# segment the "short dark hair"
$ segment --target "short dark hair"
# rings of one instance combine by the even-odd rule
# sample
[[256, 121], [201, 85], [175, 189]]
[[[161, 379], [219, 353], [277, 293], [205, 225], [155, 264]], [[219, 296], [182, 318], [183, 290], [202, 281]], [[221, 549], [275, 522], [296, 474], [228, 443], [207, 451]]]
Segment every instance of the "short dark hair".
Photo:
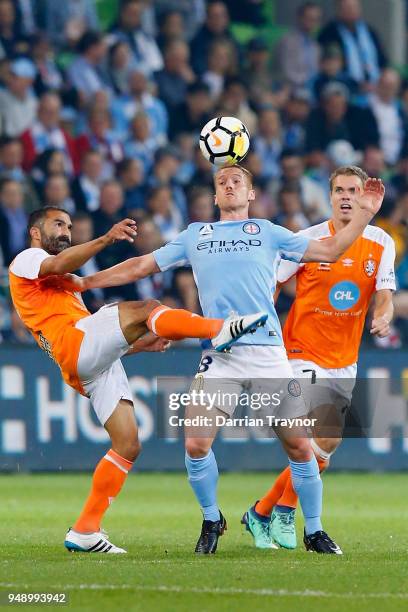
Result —
[[331, 175], [329, 180], [330, 188], [330, 192], [332, 192], [334, 180], [339, 176], [356, 176], [361, 179], [363, 186], [369, 177], [366, 172], [361, 168], [357, 166], [351, 165], [345, 165], [347, 166], [342, 166], [336, 169]]
[[302, 17], [307, 10], [316, 8], [321, 9], [320, 5], [315, 2], [311, 1], [307, 1], [307, 2], [302, 3], [297, 9], [296, 13], [298, 17]]
[[64, 209], [59, 207], [53, 206], [46, 206], [39, 209], [34, 210], [30, 215], [28, 221], [27, 229], [29, 234], [31, 227], [40, 227], [46, 218], [49, 211], [55, 211], [64, 213], [70, 217], [70, 214]]
[[79, 40], [77, 44], [77, 51], [81, 54], [85, 53], [93, 46], [100, 43], [103, 39], [103, 35], [99, 31], [91, 30], [86, 30], [83, 34]]

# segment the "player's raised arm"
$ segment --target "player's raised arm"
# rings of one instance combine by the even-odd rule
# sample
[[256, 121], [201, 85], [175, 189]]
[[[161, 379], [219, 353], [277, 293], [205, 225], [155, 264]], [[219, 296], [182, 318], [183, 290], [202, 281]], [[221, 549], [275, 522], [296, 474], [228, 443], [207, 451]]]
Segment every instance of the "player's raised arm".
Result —
[[394, 313], [394, 308], [392, 298], [392, 291], [389, 289], [383, 289], [375, 292], [374, 303], [374, 309], [370, 332], [372, 335], [376, 335], [381, 338], [388, 336], [390, 333], [390, 326]]
[[[116, 224], [104, 235], [86, 243], [71, 247], [65, 248], [56, 254], [46, 258], [41, 264], [39, 273], [39, 277], [45, 277], [51, 275], [59, 275], [69, 273], [79, 268], [94, 256], [106, 247], [118, 240], [126, 240], [132, 243], [136, 232], [136, 222], [131, 219], [126, 219]], [[57, 241], [65, 241], [70, 245], [70, 233], [71, 225], [68, 221], [69, 217], [66, 213], [56, 213], [48, 222], [55, 224], [53, 239]], [[31, 240], [31, 246], [35, 247], [41, 244], [41, 228], [37, 226], [33, 226], [30, 230]]]
[[353, 217], [347, 225], [333, 236], [321, 241], [315, 240], [311, 240], [302, 258], [303, 262], [313, 261], [322, 262], [335, 262], [351, 245], [362, 233], [373, 217], [380, 209], [384, 196], [385, 190], [381, 179], [369, 178], [366, 182], [362, 191], [356, 201], [358, 206]]

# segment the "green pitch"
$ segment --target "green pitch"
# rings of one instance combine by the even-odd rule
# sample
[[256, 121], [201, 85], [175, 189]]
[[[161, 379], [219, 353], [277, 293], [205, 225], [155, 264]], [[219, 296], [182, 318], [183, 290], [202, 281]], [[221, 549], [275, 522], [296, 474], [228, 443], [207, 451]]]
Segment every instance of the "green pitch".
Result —
[[[68, 475], [0, 476], [0, 591], [67, 591], [70, 603], [64, 610], [138, 610], [146, 612], [203, 612], [208, 610], [220, 612], [253, 612], [276, 610], [317, 611], [408, 610], [408, 475], [328, 474], [324, 476], [325, 489], [324, 526], [345, 551], [343, 557], [313, 555], [300, 547], [295, 551], [263, 551], [254, 549], [250, 537], [239, 523], [242, 513], [268, 486], [271, 478], [268, 474], [221, 474], [219, 493], [221, 507], [227, 518], [229, 527], [215, 556], [197, 557], [192, 552], [200, 529], [201, 517], [183, 474], [132, 474], [107, 516], [104, 525], [114, 543], [126, 548], [129, 554], [124, 556], [69, 554], [62, 545], [66, 529], [72, 524], [86, 495], [90, 480], [89, 475]], [[298, 526], [301, 540], [301, 522], [299, 513]]]

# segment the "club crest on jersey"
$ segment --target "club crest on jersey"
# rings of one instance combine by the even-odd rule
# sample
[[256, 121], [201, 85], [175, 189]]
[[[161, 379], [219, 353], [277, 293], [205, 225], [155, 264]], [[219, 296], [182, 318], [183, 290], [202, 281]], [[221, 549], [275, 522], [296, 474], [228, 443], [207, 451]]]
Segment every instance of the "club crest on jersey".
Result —
[[245, 233], [253, 235], [256, 234], [260, 233], [260, 229], [259, 225], [253, 222], [249, 222], [244, 224], [243, 228], [242, 228]]
[[206, 224], [200, 228], [199, 233], [200, 236], [207, 236], [212, 234], [213, 232], [213, 225], [211, 224]]
[[377, 267], [377, 263], [375, 260], [371, 259], [366, 259], [363, 264], [364, 266], [364, 270], [365, 274], [369, 277], [373, 276], [375, 272]]
[[288, 386], [288, 393], [294, 397], [300, 397], [302, 393], [300, 384], [297, 379], [293, 379], [289, 381]]

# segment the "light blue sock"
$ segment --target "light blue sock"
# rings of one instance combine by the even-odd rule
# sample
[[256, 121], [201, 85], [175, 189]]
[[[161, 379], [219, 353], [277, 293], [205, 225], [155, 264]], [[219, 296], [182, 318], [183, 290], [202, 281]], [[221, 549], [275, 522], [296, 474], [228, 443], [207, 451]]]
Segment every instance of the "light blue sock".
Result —
[[316, 458], [313, 456], [311, 460], [307, 462], [296, 462], [289, 459], [290, 464], [293, 487], [299, 498], [305, 521], [305, 530], [307, 535], [311, 534], [322, 529], [321, 519], [322, 507], [322, 493], [323, 487]]
[[207, 455], [198, 459], [191, 458], [186, 451], [185, 458], [185, 463], [190, 484], [199, 503], [203, 513], [205, 520], [216, 521], [220, 520], [220, 516], [217, 499], [218, 468], [215, 456], [211, 448]]

